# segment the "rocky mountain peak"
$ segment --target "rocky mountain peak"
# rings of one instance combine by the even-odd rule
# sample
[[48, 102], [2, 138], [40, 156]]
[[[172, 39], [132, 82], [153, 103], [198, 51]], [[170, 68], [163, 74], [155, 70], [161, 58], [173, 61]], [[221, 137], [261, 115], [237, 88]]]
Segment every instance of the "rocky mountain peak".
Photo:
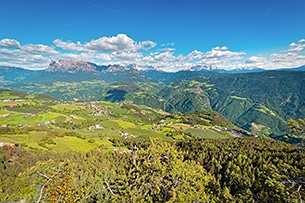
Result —
[[69, 72], [73, 73], [79, 71], [95, 71], [97, 66], [95, 64], [87, 62], [75, 60], [60, 60], [57, 62], [52, 60], [49, 66], [46, 70], [50, 72], [57, 72], [55, 71], [64, 72]]
[[109, 66], [108, 67], [107, 72], [118, 72], [126, 70], [124, 66], [116, 65], [111, 65]]

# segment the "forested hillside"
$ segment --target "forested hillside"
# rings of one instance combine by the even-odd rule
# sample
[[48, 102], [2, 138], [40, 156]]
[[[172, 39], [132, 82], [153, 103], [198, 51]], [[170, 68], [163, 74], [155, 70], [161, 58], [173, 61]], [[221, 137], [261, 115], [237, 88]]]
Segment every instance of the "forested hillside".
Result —
[[62, 154], [41, 152], [39, 155], [25, 151], [21, 148], [1, 147], [0, 152], [1, 165], [0, 170], [1, 188], [0, 202], [18, 201], [23, 200], [29, 202], [110, 202], [230, 202], [302, 202], [305, 196], [304, 180], [304, 149], [268, 139], [252, 138], [234, 138], [223, 140], [208, 140], [191, 138], [182, 141], [170, 143], [155, 138], [149, 141], [130, 141], [125, 144], [131, 152], [121, 153], [117, 152], [103, 153], [99, 150], [95, 150], [85, 153], [70, 152]]
[[117, 66], [98, 68], [94, 71], [74, 70], [69, 72], [61, 71], [32, 71], [27, 70], [22, 75], [22, 70], [11, 68], [1, 69], [2, 78], [0, 84], [4, 88], [13, 89], [38, 94], [46, 94], [65, 101], [91, 101], [130, 102], [141, 105], [145, 105], [171, 113], [184, 113], [193, 112], [204, 109], [217, 111], [226, 117], [237, 126], [254, 133], [270, 136], [285, 134], [284, 126], [289, 118], [297, 119], [305, 117], [305, 99], [303, 94], [305, 85], [305, 72], [300, 69], [292, 70], [284, 70], [237, 73], [229, 73], [186, 71], [182, 71], [175, 73], [167, 73], [154, 70], [146, 71], [140, 71]]
[[289, 118], [301, 118], [305, 117], [305, 98], [303, 93], [305, 90], [305, 72], [285, 71], [265, 71], [267, 72], [229, 75], [215, 75], [208, 80], [213, 84], [214, 84], [218, 94], [216, 95], [210, 94], [212, 109], [221, 113], [231, 120], [235, 124], [248, 130], [253, 129], [258, 125], [260, 125], [268, 131], [269, 127], [269, 133], [278, 133], [283, 132], [283, 126]]

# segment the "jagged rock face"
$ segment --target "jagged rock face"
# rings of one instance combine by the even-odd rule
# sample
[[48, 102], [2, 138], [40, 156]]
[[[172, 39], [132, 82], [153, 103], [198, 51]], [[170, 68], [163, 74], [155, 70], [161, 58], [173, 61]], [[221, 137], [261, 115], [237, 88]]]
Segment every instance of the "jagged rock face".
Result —
[[119, 65], [117, 65], [99, 66], [93, 63], [81, 61], [73, 60], [59, 60], [58, 62], [54, 61], [51, 62], [46, 70], [46, 71], [51, 72], [66, 72], [73, 73], [81, 71], [86, 71], [91, 72], [95, 71], [108, 72], [119, 72], [124, 71], [127, 69], [123, 66]]
[[124, 71], [125, 69], [125, 67], [118, 65], [110, 65], [107, 70], [106, 72], [113, 72]]
[[49, 66], [46, 70], [46, 71], [53, 72], [59, 71], [60, 72], [71, 72], [73, 73], [79, 71], [95, 71], [96, 69], [96, 65], [92, 63], [82, 61], [72, 60], [59, 60], [58, 62], [52, 61], [49, 65]]

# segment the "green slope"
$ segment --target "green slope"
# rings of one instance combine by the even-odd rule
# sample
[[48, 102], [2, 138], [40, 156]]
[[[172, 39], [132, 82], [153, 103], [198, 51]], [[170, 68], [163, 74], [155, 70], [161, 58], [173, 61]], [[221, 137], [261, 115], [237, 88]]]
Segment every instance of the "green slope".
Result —
[[[184, 114], [171, 114], [145, 106], [133, 104], [128, 102], [120, 103], [102, 102], [66, 102], [57, 100], [47, 97], [31, 95], [20, 92], [6, 90], [0, 92], [0, 114], [1, 118], [0, 123], [0, 142], [14, 143], [32, 151], [50, 150], [62, 153], [72, 150], [85, 152], [97, 148], [101, 148], [107, 151], [123, 146], [124, 139], [148, 139], [152, 137], [160, 137], [164, 140], [171, 141], [177, 139], [182, 139], [192, 136], [197, 136], [209, 138], [224, 137], [233, 136], [228, 133], [215, 131], [216, 127], [238, 129], [220, 114], [212, 111], [199, 111], [194, 113]], [[196, 125], [196, 132], [193, 130]], [[199, 129], [209, 129], [208, 131]]]

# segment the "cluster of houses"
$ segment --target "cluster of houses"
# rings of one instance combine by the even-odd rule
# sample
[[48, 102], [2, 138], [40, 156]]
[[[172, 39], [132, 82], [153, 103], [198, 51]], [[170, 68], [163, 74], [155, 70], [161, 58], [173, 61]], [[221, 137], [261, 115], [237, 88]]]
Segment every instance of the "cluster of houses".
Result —
[[122, 138], [126, 138], [125, 139], [129, 137], [136, 137], [134, 135], [129, 133], [127, 130], [122, 130], [124, 131], [120, 131], [120, 136], [121, 134]]
[[38, 114], [26, 113], [24, 114], [24, 118], [32, 117], [36, 117], [37, 115]]
[[94, 102], [92, 102], [88, 104], [88, 108], [92, 110], [94, 116], [101, 116], [103, 114], [108, 114], [108, 110], [107, 109], [103, 109], [99, 106], [95, 104], [97, 103]]
[[95, 129], [101, 129], [102, 127], [102, 125], [101, 124], [97, 124], [93, 126], [90, 126], [88, 127], [88, 131], [93, 131]]
[[150, 130], [153, 131], [156, 129], [157, 130], [161, 130], [161, 125], [165, 125], [166, 123], [164, 119], [162, 119], [159, 123], [161, 124], [152, 124], [152, 128], [151, 126]]
[[120, 132], [121, 136], [126, 139], [127, 137], [128, 139], [129, 134], [126, 130], [122, 130], [124, 131]]
[[153, 124], [153, 129], [161, 130], [161, 125], [159, 125]]

